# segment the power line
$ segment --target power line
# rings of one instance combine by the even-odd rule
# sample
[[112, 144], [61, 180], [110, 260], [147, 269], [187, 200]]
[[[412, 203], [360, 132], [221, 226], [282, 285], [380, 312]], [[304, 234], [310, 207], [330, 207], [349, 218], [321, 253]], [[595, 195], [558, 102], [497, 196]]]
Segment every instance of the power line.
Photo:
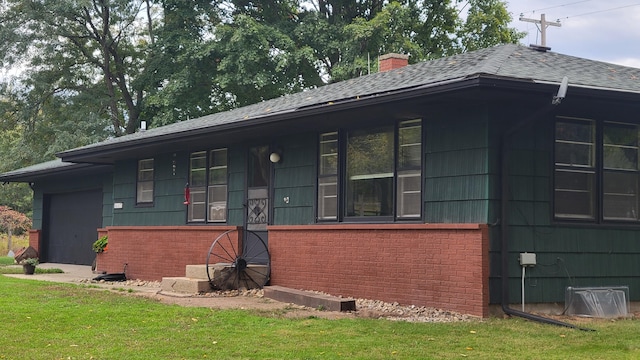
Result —
[[549, 7], [538, 9], [522, 12], [525, 13], [534, 13], [540, 11], [551, 9], [568, 6], [591, 1], [592, 0], [580, 0], [582, 1], [578, 1], [570, 3], [559, 5]]
[[640, 5], [640, 3], [636, 3], [638, 4], [634, 4], [622, 6], [614, 8], [607, 9], [589, 12], [576, 15], [569, 16], [561, 18], [558, 19], [567, 19], [572, 18], [589, 15], [616, 10], [632, 7]]

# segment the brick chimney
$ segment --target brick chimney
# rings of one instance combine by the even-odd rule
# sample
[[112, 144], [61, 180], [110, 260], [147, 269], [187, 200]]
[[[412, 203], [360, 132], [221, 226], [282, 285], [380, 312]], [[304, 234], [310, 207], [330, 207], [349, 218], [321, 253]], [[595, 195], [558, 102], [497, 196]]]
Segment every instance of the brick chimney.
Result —
[[408, 65], [409, 56], [395, 53], [391, 53], [380, 56], [378, 60], [379, 62], [379, 72], [383, 72], [403, 67]]

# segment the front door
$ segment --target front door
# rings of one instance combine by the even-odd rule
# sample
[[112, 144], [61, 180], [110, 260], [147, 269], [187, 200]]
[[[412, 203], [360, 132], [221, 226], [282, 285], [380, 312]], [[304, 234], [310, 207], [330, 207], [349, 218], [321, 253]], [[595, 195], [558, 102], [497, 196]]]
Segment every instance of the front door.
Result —
[[266, 263], [268, 258], [268, 254], [263, 252], [264, 247], [259, 242], [264, 242], [264, 246], [268, 246], [268, 237], [267, 226], [270, 222], [270, 200], [269, 202], [271, 171], [271, 164], [269, 160], [269, 146], [258, 146], [256, 147], [251, 147], [249, 151], [247, 173], [247, 191], [245, 225], [246, 230], [244, 240], [244, 251], [245, 257], [254, 258], [254, 262], [259, 263]]

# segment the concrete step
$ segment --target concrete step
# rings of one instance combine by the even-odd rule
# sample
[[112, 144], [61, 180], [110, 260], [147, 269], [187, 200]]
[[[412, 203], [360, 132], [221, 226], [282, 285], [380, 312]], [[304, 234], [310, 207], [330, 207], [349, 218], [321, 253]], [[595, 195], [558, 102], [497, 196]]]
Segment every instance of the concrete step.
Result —
[[200, 264], [198, 265], [186, 265], [185, 273], [185, 277], [197, 279], [201, 279], [208, 280], [208, 278], [206, 264]]
[[334, 311], [355, 311], [356, 307], [355, 300], [351, 300], [328, 295], [319, 294], [312, 292], [293, 289], [280, 286], [264, 286], [264, 297], [283, 302], [296, 304], [313, 308]]
[[212, 291], [208, 280], [199, 279], [187, 277], [164, 277], [161, 282], [161, 291], [170, 292], [189, 294], [194, 294]]

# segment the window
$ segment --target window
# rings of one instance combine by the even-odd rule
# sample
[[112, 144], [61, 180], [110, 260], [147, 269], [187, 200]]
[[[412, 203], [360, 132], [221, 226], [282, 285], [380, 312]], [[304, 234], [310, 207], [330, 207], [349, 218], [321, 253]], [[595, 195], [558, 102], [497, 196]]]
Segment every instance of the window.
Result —
[[600, 221], [640, 221], [638, 211], [638, 182], [640, 178], [640, 170], [638, 164], [639, 138], [639, 129], [637, 125], [570, 118], [559, 118], [556, 123], [555, 148], [555, 218], [566, 218]]
[[318, 187], [318, 218], [325, 220], [337, 220], [337, 185], [338, 163], [338, 132], [334, 132], [320, 135], [320, 155], [319, 164]]
[[421, 214], [421, 193], [422, 141], [421, 120], [414, 120], [400, 123], [398, 133], [398, 165], [397, 178], [397, 205], [398, 217], [403, 218], [419, 218]]
[[396, 219], [420, 219], [422, 204], [421, 194], [422, 134], [421, 120], [401, 121], [395, 126], [389, 126], [370, 129], [359, 129], [340, 132], [332, 132], [321, 134], [319, 140], [318, 201], [317, 216], [319, 220], [369, 219], [374, 218], [391, 220]]
[[556, 123], [555, 157], [555, 213], [557, 218], [572, 218], [593, 219], [595, 215], [595, 128], [593, 121], [576, 119], [565, 119]]
[[354, 131], [347, 133], [346, 175], [346, 203], [345, 216], [350, 217], [375, 216], [393, 216], [394, 140], [394, 134], [393, 127], [361, 131]]
[[605, 123], [603, 131], [603, 216], [604, 220], [638, 220], [638, 130], [636, 126], [623, 124]]
[[190, 174], [189, 178], [190, 190], [190, 202], [188, 206], [188, 222], [226, 222], [227, 198], [227, 149], [214, 149], [216, 150], [195, 152], [190, 155]]
[[153, 203], [154, 191], [154, 161], [155, 160], [151, 159], [138, 160], [137, 183], [137, 189], [136, 204], [148, 204]]

